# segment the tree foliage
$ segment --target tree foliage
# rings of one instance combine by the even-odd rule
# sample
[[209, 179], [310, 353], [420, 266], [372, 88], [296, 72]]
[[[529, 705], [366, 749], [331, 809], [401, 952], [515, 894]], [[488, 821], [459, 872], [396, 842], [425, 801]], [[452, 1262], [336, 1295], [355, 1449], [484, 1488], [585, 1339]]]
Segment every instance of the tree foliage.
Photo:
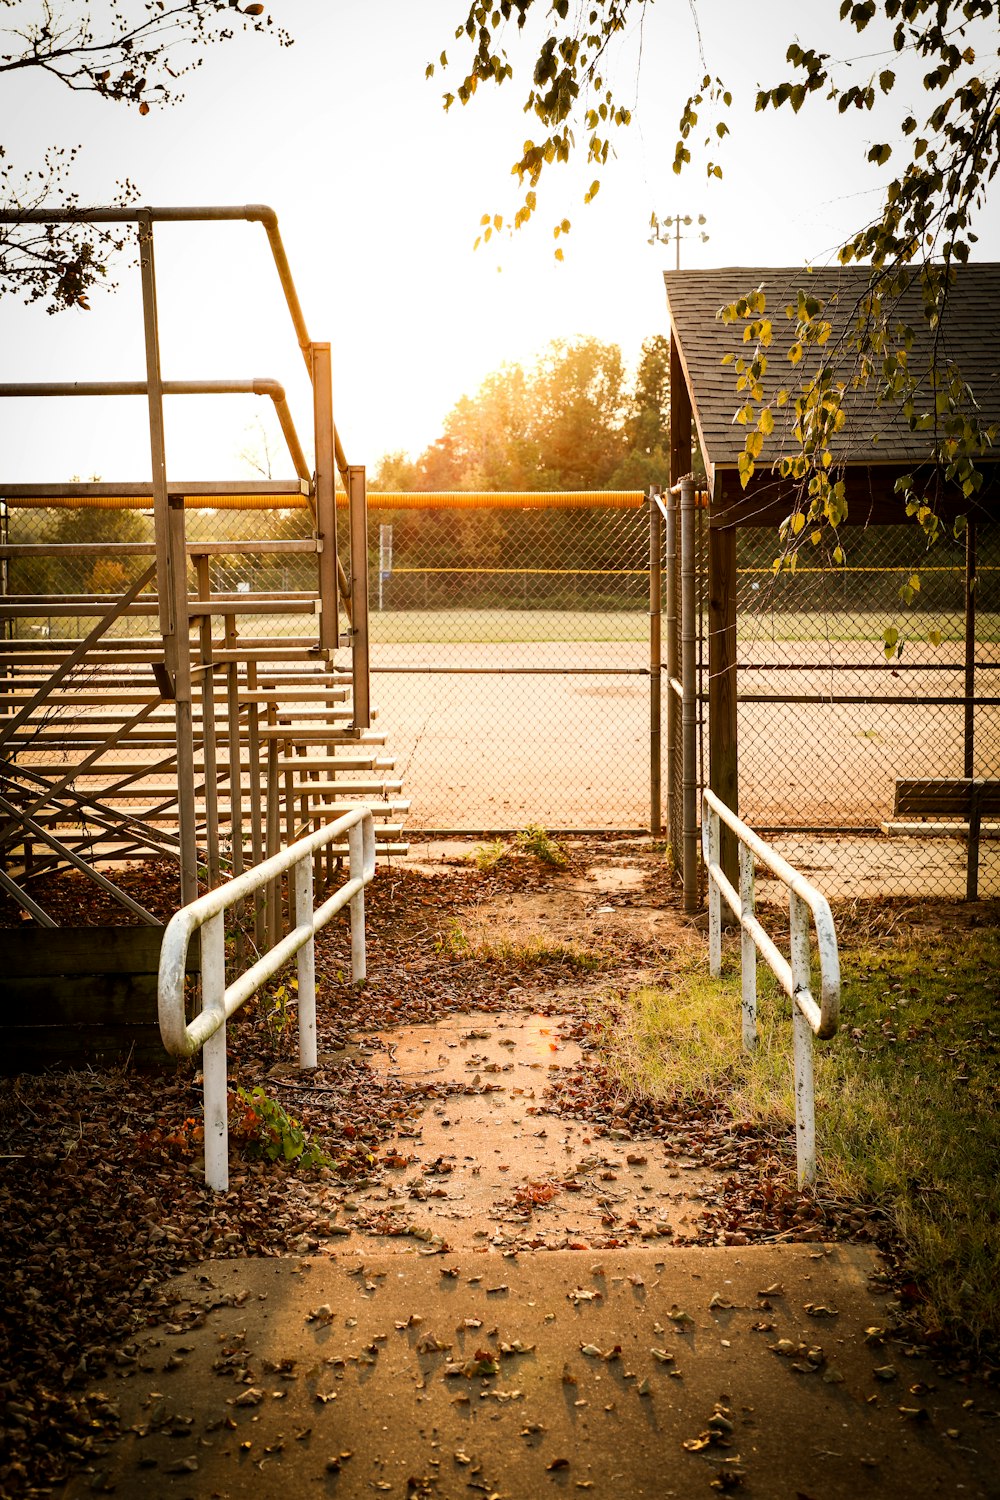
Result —
[[[1000, 75], [996, 0], [843, 0], [839, 14], [846, 31], [864, 34], [864, 56], [835, 62], [828, 53], [792, 41], [787, 50], [788, 77], [757, 91], [754, 108], [802, 110], [822, 100], [840, 116], [850, 111], [895, 113], [895, 126], [865, 151], [871, 167], [899, 167], [885, 182], [880, 210], [845, 238], [839, 261], [870, 264], [871, 278], [847, 331], [831, 340], [828, 312], [806, 285], [786, 313], [797, 324], [785, 401], [793, 403], [797, 452], [780, 454], [783, 473], [797, 484], [796, 516], [787, 536], [790, 551], [803, 531], [838, 527], [847, 515], [847, 494], [831, 460], [830, 439], [842, 424], [845, 392], [873, 385], [880, 401], [898, 403], [914, 430], [927, 430], [934, 463], [899, 484], [904, 503], [933, 540], [940, 526], [941, 499], [946, 488], [973, 499], [982, 481], [976, 464], [998, 437], [980, 418], [975, 399], [940, 334], [955, 267], [967, 262], [976, 242], [974, 225], [1000, 161]], [[481, 84], [501, 85], [515, 77], [508, 27], [526, 35], [530, 81], [524, 107], [543, 127], [540, 140], [527, 140], [512, 169], [525, 192], [513, 222], [519, 228], [536, 212], [538, 185], [546, 167], [583, 152], [587, 168], [602, 168], [609, 158], [610, 132], [631, 122], [608, 79], [614, 70], [611, 48], [629, 24], [641, 24], [651, 0], [590, 0], [582, 8], [561, 0], [475, 0], [455, 34], [463, 49], [463, 80], [444, 99], [445, 108], [470, 102]], [[744, 486], [772, 455], [775, 416], [762, 391], [772, 327], [762, 292], [749, 287], [745, 296], [719, 314], [743, 325], [747, 356], [738, 362], [734, 407], [748, 431], [740, 471]], [[718, 152], [729, 130], [723, 115], [733, 98], [724, 81], [706, 72], [681, 109], [673, 165], [677, 174], [689, 165], [697, 145], [709, 180], [724, 175]], [[930, 360], [920, 367], [910, 357], [916, 337], [912, 321], [899, 315], [900, 298], [917, 284], [924, 322], [935, 334]], [[915, 112], [901, 101], [900, 59], [919, 68], [927, 108]], [[486, 215], [484, 238], [504, 224], [501, 215]], [[583, 193], [589, 202], [600, 187], [599, 174]], [[557, 239], [571, 228], [565, 218], [554, 228]]]
[[[229, 0], [25, 0], [0, 0], [0, 76], [28, 72], [78, 93], [88, 93], [146, 114], [181, 101], [180, 81], [202, 65], [207, 50], [247, 30], [271, 35], [284, 47], [292, 43], [287, 30], [276, 25], [263, 4]], [[13, 224], [0, 224], [0, 295], [13, 292], [28, 302], [44, 301], [50, 313], [73, 307], [87, 309], [90, 291], [106, 277], [109, 256], [123, 248], [126, 236], [121, 226], [31, 224], [20, 217], [43, 205], [78, 211], [85, 207], [71, 185], [72, 170], [80, 151], [79, 145], [55, 144], [34, 165], [13, 159], [9, 147], [0, 142], [0, 212], [14, 217]], [[121, 204], [136, 200], [137, 187], [126, 179], [116, 185], [115, 202]]]
[[631, 391], [619, 347], [591, 338], [553, 342], [531, 368], [514, 362], [487, 376], [474, 396], [463, 395], [445, 418], [442, 435], [414, 462], [401, 453], [384, 457], [374, 486], [383, 490], [575, 490], [641, 488], [666, 482], [669, 450], [669, 346], [665, 336], [655, 335], [645, 341]]

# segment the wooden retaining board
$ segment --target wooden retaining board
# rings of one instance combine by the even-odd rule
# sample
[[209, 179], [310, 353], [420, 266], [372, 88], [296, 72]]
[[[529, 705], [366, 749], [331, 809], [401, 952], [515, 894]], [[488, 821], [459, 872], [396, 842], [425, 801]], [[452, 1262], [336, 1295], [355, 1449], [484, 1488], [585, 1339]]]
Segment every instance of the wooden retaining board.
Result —
[[[54, 1067], [113, 1066], [129, 1061], [142, 1066], [171, 1066], [160, 1037], [157, 1014], [157, 977], [162, 927], [109, 927], [4, 929], [0, 936], [0, 1072], [7, 1075]], [[197, 944], [193, 944], [188, 963], [189, 973], [198, 971]]]

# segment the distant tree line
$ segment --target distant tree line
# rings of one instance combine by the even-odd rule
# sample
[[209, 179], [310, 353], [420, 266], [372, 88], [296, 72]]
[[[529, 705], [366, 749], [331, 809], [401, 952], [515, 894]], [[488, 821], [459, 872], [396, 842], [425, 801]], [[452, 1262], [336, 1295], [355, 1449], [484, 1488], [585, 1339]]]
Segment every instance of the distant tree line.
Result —
[[[462, 396], [445, 418], [441, 435], [415, 460], [398, 452], [384, 457], [368, 487], [373, 492], [502, 492], [647, 490], [651, 485], [666, 486], [669, 470], [669, 342], [662, 334], [645, 340], [634, 376], [630, 381], [619, 346], [590, 338], [552, 342], [532, 366], [511, 362], [487, 377], [473, 396]], [[380, 524], [393, 527], [392, 577], [383, 579], [385, 607], [394, 609], [477, 608], [621, 609], [647, 607], [648, 530], [644, 511], [595, 508], [507, 509], [501, 507], [470, 510], [449, 507], [376, 513]], [[372, 527], [370, 559], [374, 577], [379, 566], [377, 527]]]
[[642, 489], [667, 483], [669, 463], [669, 341], [661, 334], [644, 341], [634, 380], [630, 385], [620, 347], [591, 338], [552, 342], [534, 364], [508, 363], [486, 378], [474, 396], [463, 395], [444, 420], [442, 434], [415, 461], [399, 451], [384, 456], [368, 486], [373, 490], [433, 491]]

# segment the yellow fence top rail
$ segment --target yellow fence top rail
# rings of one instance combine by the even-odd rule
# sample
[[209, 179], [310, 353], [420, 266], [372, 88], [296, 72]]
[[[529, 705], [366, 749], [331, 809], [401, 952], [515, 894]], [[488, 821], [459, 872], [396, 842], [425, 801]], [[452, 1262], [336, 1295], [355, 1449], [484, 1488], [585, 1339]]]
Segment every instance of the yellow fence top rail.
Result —
[[[605, 491], [407, 492], [368, 492], [368, 507], [372, 510], [416, 510], [450, 508], [462, 510], [495, 509], [615, 509], [638, 508], [646, 503], [647, 496], [642, 490]], [[150, 495], [37, 493], [29, 496], [0, 497], [12, 509], [44, 508], [152, 509], [152, 499]], [[293, 493], [247, 493], [183, 494], [185, 509], [254, 510], [281, 510], [307, 507], [309, 502], [307, 495]], [[346, 492], [337, 491], [337, 505], [345, 508], [348, 502]]]

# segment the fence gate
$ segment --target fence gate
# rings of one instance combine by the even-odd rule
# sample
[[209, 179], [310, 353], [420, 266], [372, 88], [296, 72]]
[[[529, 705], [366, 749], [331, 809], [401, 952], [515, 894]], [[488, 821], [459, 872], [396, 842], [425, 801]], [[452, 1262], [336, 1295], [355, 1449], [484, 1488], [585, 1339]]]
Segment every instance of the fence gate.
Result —
[[477, 833], [513, 831], [533, 822], [555, 831], [649, 831], [651, 818], [651, 706], [659, 671], [650, 669], [650, 505], [642, 492], [369, 495], [370, 640], [373, 701], [391, 732], [397, 769], [411, 798], [410, 830]]
[[[845, 561], [835, 566], [817, 550], [804, 549], [793, 571], [774, 571], [778, 537], [773, 527], [741, 526], [736, 533], [736, 682], [739, 816], [831, 898], [961, 896], [972, 889], [971, 869], [981, 898], [1000, 893], [1000, 824], [994, 810], [1000, 782], [1000, 525], [974, 516], [959, 536], [948, 533], [929, 551], [919, 527], [902, 516], [896, 525], [847, 524], [839, 531]], [[707, 536], [706, 502], [684, 481], [656, 510], [663, 530], [664, 780], [667, 835], [691, 912], [699, 905], [698, 806], [710, 745]], [[978, 848], [970, 852], [970, 816], [963, 808], [974, 781], [986, 805], [978, 827]], [[922, 796], [945, 798], [949, 786], [959, 805], [922, 811]], [[885, 631], [895, 628], [905, 650], [886, 654]]]

